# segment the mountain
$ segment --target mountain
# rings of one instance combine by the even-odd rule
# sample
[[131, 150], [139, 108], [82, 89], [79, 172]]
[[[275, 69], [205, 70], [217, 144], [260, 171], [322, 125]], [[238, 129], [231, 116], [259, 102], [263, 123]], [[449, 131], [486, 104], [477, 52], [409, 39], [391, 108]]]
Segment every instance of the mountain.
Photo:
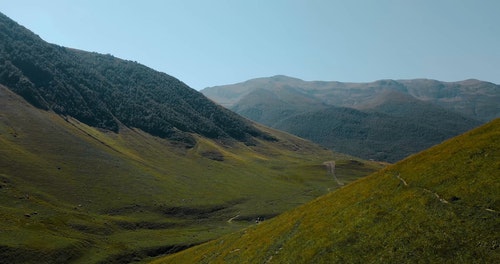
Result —
[[117, 132], [121, 125], [138, 128], [153, 135], [173, 139], [190, 144], [194, 142], [189, 133], [196, 133], [210, 138], [248, 140], [252, 137], [266, 137], [262, 132], [234, 114], [210, 102], [202, 95], [178, 80], [166, 74], [154, 71], [135, 62], [122, 60], [112, 56], [86, 52], [58, 46], [44, 42], [40, 38], [2, 14], [0, 18], [0, 36], [2, 40], [0, 44], [0, 83], [8, 87], [32, 104], [42, 109], [53, 111], [61, 115], [70, 115], [89, 125]]
[[368, 110], [363, 111], [351, 108], [333, 106], [320, 110], [298, 114], [276, 122], [273, 127], [317, 142], [336, 151], [347, 153], [366, 158], [395, 162], [421, 150], [432, 146], [454, 136], [458, 133], [479, 125], [479, 121], [464, 117], [454, 112], [445, 110], [430, 103], [417, 100], [409, 96], [402, 95], [398, 99], [393, 94], [390, 98]]
[[496, 102], [500, 100], [500, 87], [495, 84], [473, 80], [451, 83], [428, 80], [383, 80], [371, 83], [309, 82], [284, 76], [276, 76], [268, 78], [260, 78], [237, 84], [207, 88], [202, 91], [206, 96], [226, 107], [254, 121], [309, 139], [326, 147], [360, 157], [394, 162], [466, 131], [500, 115], [500, 108]]
[[419, 100], [432, 103], [446, 109], [455, 111], [468, 117], [486, 122], [500, 116], [500, 106], [496, 103], [500, 98], [500, 85], [472, 79], [458, 82], [444, 82], [426, 79], [402, 80], [381, 80], [369, 83], [357, 83], [318, 81], [305, 81], [287, 76], [279, 75], [274, 77], [252, 79], [244, 82], [230, 85], [217, 86], [205, 88], [201, 92], [209, 98], [230, 109], [236, 106], [240, 100], [255, 90], [262, 89], [273, 91], [294, 90], [310, 97], [315, 98], [328, 105], [356, 108], [363, 108], [366, 102], [380, 96], [380, 93], [389, 91], [405, 93]]
[[326, 106], [317, 99], [302, 93], [296, 90], [284, 88], [277, 91], [272, 91], [264, 89], [258, 89], [253, 91], [241, 99], [238, 104], [230, 109], [252, 120], [266, 125], [273, 126], [284, 118], [293, 116], [307, 112], [324, 109]]
[[[0, 17], [0, 263], [126, 263], [184, 249], [252, 225], [256, 219], [268, 219], [379, 169], [381, 165], [330, 151], [295, 136], [255, 124], [219, 106], [173, 77], [155, 71], [137, 63], [99, 54], [75, 50], [50, 44], [4, 16]], [[334, 159], [337, 165], [337, 178], [328, 176], [324, 163]]]
[[500, 223], [500, 183], [499, 179], [500, 159], [500, 119], [495, 119], [490, 123], [424, 151], [373, 174], [268, 221], [207, 243], [158, 260], [152, 263], [497, 263], [500, 259], [499, 233]]
[[500, 98], [500, 86], [492, 83], [470, 79], [465, 81], [453, 82], [440, 82], [433, 80], [401, 80], [400, 82], [405, 85], [413, 96], [419, 99], [433, 103], [443, 107], [460, 113], [468, 117], [483, 121], [489, 121], [500, 116], [500, 106], [496, 103]]

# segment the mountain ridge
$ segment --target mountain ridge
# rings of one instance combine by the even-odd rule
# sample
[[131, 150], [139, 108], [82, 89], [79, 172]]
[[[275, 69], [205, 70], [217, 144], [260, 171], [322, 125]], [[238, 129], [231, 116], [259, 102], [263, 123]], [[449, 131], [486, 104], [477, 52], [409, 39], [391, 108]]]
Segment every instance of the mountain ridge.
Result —
[[[493, 118], [500, 116], [500, 106], [496, 103], [500, 98], [500, 86], [490, 83], [473, 80], [446, 83], [427, 79], [403, 80], [380, 80], [369, 83], [350, 83], [315, 81], [309, 82], [284, 76], [276, 76], [268, 78], [260, 78], [246, 81], [242, 83], [208, 88], [202, 91], [207, 97], [252, 120], [311, 140], [328, 148], [364, 158], [394, 162], [473, 128]], [[342, 116], [347, 113], [352, 116], [351, 120]], [[395, 143], [404, 141], [403, 145]]]
[[[272, 90], [275, 84], [280, 87], [287, 85], [294, 87], [319, 98], [329, 105], [349, 107], [354, 107], [359, 103], [354, 100], [360, 100], [359, 96], [370, 97], [375, 93], [363, 94], [364, 91], [381, 91], [388, 90], [404, 92], [420, 100], [429, 100], [435, 97], [430, 95], [439, 95], [450, 98], [460, 92], [466, 95], [473, 95], [473, 92], [480, 90], [479, 97], [482, 93], [493, 97], [488, 103], [488, 107], [495, 111], [491, 113], [487, 113], [483, 116], [479, 116], [464, 112], [459, 112], [475, 119], [487, 121], [500, 116], [500, 107], [496, 107], [495, 100], [500, 98], [498, 92], [500, 88], [498, 84], [473, 79], [451, 82], [445, 82], [426, 78], [396, 80], [386, 79], [363, 83], [330, 81], [304, 81], [300, 79], [283, 75], [277, 75], [272, 77], [265, 77], [253, 79], [240, 83], [210, 87], [200, 90], [203, 94], [224, 106], [230, 108], [242, 98], [250, 92], [258, 88], [268, 89]], [[449, 109], [451, 106], [438, 100], [433, 103]], [[232, 97], [223, 95], [232, 91]], [[462, 89], [453, 93], [453, 89]], [[351, 95], [346, 96], [346, 92], [350, 92]], [[470, 112], [473, 110], [466, 110]]]

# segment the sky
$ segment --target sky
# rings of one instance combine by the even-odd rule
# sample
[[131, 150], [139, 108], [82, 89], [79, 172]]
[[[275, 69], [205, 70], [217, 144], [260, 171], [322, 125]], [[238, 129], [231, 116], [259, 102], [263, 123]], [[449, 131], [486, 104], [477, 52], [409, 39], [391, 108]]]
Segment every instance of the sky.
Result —
[[311, 81], [369, 82], [382, 79], [402, 79], [425, 78], [446, 81], [458, 81], [473, 78], [500, 84], [500, 0], [234, 0], [5, 0], [0, 0], [0, 11], [49, 42], [63, 46], [102, 53], [137, 62], [175, 77], [197, 90], [212, 86], [242, 82], [253, 78], [285, 75]]

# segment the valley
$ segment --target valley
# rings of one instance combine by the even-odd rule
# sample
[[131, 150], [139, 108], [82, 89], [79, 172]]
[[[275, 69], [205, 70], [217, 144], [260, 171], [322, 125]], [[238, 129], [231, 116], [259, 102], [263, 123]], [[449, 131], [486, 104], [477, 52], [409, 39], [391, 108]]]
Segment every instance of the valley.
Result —
[[500, 258], [499, 236], [497, 231], [500, 226], [499, 201], [498, 191], [500, 184], [498, 171], [500, 167], [500, 118], [485, 125], [426, 150], [308, 203], [298, 207], [260, 225], [251, 227], [158, 260], [152, 263], [239, 263], [243, 262], [258, 263], [335, 263], [339, 262], [356, 263], [372, 262], [377, 263], [412, 263], [416, 262], [435, 263], [496, 263]]
[[0, 263], [366, 263], [396, 263], [415, 262], [438, 263], [496, 263], [499, 258], [499, 210], [500, 130], [498, 85], [476, 80], [448, 83], [431, 80], [382, 80], [371, 83], [310, 82], [284, 76], [256, 79], [233, 85], [208, 88], [200, 93], [174, 77], [131, 60], [50, 44], [0, 12]]
[[[0, 191], [2, 206], [0, 217], [2, 249], [0, 255], [6, 260], [27, 262], [58, 259], [62, 262], [92, 263], [104, 261], [121, 262], [174, 251], [210, 240], [253, 224], [256, 218], [270, 218], [336, 188], [336, 182], [327, 176], [322, 162], [326, 159], [352, 160], [350, 156], [332, 153], [301, 139], [262, 127], [267, 132], [274, 135], [278, 141], [272, 142], [261, 141], [254, 147], [237, 142], [227, 145], [194, 135], [197, 143], [192, 149], [176, 142], [155, 137], [139, 130], [122, 127], [120, 134], [87, 126], [76, 119], [37, 109], [4, 87], [0, 88], [0, 100], [2, 108], [0, 119], [0, 160], [2, 187]], [[338, 170], [346, 176], [345, 181], [352, 181], [381, 167], [375, 163], [363, 162], [356, 166]], [[205, 153], [218, 153], [217, 159]]]
[[352, 182], [385, 166], [328, 150], [306, 140], [249, 121], [217, 105], [175, 78], [137, 63], [105, 55], [67, 48], [47, 43], [25, 28], [0, 14], [0, 164], [0, 260], [10, 263], [116, 263], [145, 261], [150, 257], [179, 251], [255, 224], [256, 220], [264, 222], [288, 210], [338, 188], [337, 182], [327, 175], [323, 162], [329, 160], [358, 162], [336, 169], [345, 182]]

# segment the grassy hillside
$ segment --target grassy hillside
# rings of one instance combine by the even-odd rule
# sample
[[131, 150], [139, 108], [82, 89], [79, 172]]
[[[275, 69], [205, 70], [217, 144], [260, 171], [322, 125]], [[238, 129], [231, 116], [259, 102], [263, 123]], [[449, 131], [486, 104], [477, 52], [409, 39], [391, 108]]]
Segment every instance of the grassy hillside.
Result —
[[161, 259], [153, 263], [498, 263], [500, 259], [500, 193], [500, 118], [485, 125], [411, 157], [338, 190], [256, 226], [228, 235], [216, 240]]
[[258, 218], [268, 219], [339, 187], [338, 183], [327, 175], [323, 162], [329, 160], [337, 160], [340, 177], [346, 183], [368, 174], [381, 166], [374, 163], [350, 163], [352, 157], [333, 153], [296, 137], [262, 127], [258, 128], [274, 137], [273, 142], [257, 138], [254, 145], [234, 142], [228, 145], [192, 133], [197, 143], [190, 149], [172, 140], [155, 137], [138, 129], [123, 127], [116, 133], [88, 126], [74, 118], [35, 108], [5, 87], [0, 86], [0, 259], [12, 263], [68, 263], [124, 262], [179, 250], [220, 236], [252, 224]]

